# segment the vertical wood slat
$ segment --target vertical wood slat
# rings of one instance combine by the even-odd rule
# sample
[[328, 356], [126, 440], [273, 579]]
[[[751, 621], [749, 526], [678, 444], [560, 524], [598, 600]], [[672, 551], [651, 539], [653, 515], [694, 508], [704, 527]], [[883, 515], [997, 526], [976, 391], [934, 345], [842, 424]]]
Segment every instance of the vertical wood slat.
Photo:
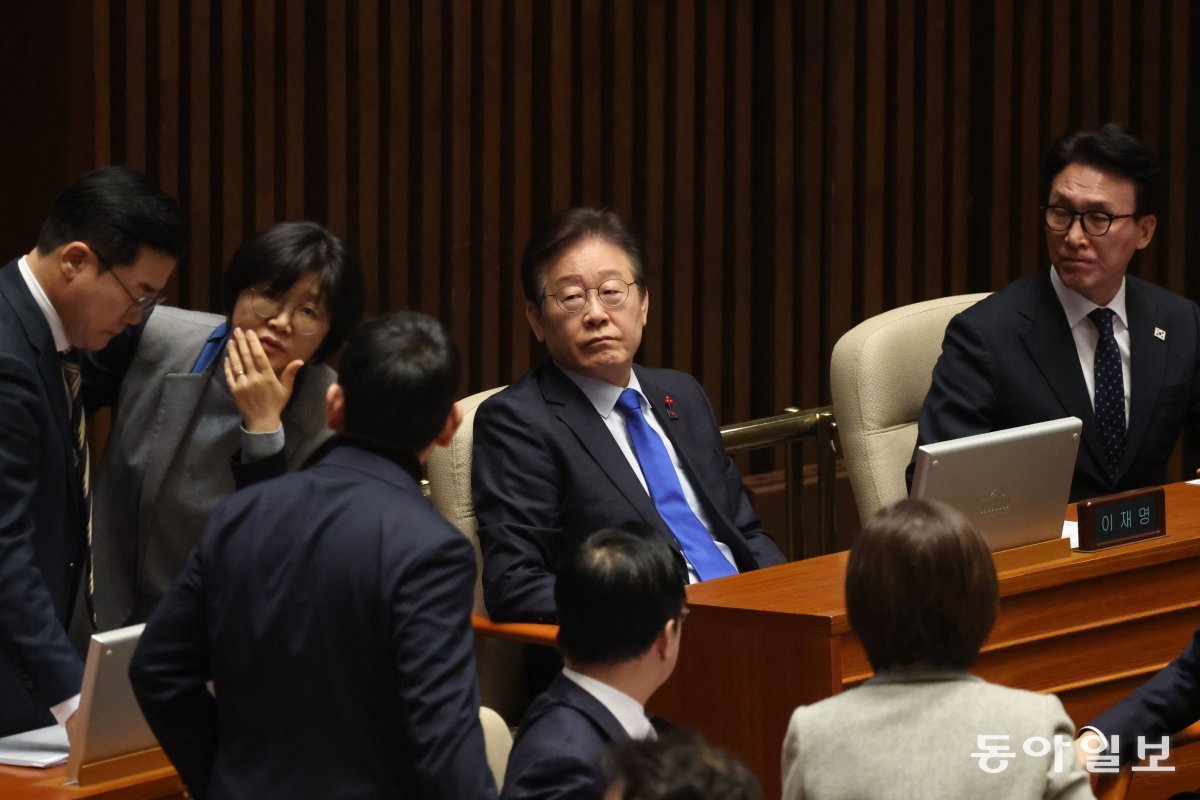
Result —
[[675, 4], [609, 0], [382, 2], [179, 0], [93, 0], [87, 26], [91, 50], [71, 67], [86, 78], [94, 108], [90, 144], [96, 164], [119, 158], [144, 168], [184, 201], [195, 230], [190, 258], [179, 276], [179, 299], [197, 308], [217, 309], [220, 273], [232, 250], [256, 228], [310, 211], [351, 242], [367, 270], [371, 312], [414, 306], [443, 316], [464, 348], [468, 392], [512, 381], [544, 355], [530, 344], [517, 272], [524, 242], [542, 214], [573, 202], [616, 207], [643, 233], [653, 301], [641, 361], [698, 373], [725, 421], [828, 401], [827, 356], [838, 336], [865, 315], [943, 293], [996, 287], [1045, 265], [1038, 160], [1053, 138], [1068, 129], [1113, 119], [1130, 124], [1169, 162], [1172, 180], [1154, 245], [1138, 258], [1141, 275], [1182, 291], [1195, 247], [1186, 177], [1197, 170], [1188, 149], [1192, 14], [1185, 2], [1115, 0], [1102, 14], [1070, 0], [1011, 3], [879, 0], [807, 4], [691, 0]]

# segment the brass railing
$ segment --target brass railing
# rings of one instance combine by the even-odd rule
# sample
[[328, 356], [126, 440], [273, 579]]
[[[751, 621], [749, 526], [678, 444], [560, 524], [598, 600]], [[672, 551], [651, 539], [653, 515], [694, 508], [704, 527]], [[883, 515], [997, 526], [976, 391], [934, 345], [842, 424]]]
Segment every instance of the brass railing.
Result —
[[[730, 453], [783, 445], [786, 521], [784, 548], [788, 561], [834, 552], [836, 548], [836, 452], [833, 438], [836, 425], [831, 406], [805, 410], [787, 408], [784, 414], [721, 427], [721, 434], [726, 451]], [[814, 439], [816, 443], [817, 485], [817, 508], [819, 552], [805, 552], [803, 531], [802, 502], [804, 475], [803, 443], [804, 439]]]

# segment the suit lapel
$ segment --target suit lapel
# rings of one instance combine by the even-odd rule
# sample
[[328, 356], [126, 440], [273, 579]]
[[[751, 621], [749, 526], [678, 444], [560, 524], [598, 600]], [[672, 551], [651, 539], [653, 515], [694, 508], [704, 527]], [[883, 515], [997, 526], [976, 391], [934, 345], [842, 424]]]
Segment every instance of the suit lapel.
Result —
[[[62, 445], [66, 465], [74, 464], [74, 436], [70, 428], [70, 406], [67, 396], [62, 367], [49, 326], [19, 271], [17, 261], [12, 261], [0, 273], [0, 287], [24, 329], [28, 342], [36, 355], [38, 372], [47, 398], [49, 402]], [[82, 487], [74, 476], [69, 476], [68, 484], [77, 487], [75, 494], [77, 502], [82, 499]]]
[[1157, 401], [1165, 370], [1167, 351], [1166, 342], [1154, 336], [1157, 309], [1133, 279], [1127, 279], [1126, 308], [1128, 318], [1131, 351], [1130, 362], [1131, 405], [1128, 430], [1124, 452], [1118, 472], [1123, 475], [1139, 452]]
[[1037, 289], [1028, 308], [1019, 312], [1026, 317], [1028, 327], [1020, 336], [1047, 384], [1058, 398], [1067, 415], [1075, 416], [1083, 421], [1083, 446], [1080, 456], [1089, 458], [1093, 474], [1103, 476], [1104, 450], [1095, 421], [1094, 412], [1073, 338], [1067, 323], [1066, 315], [1053, 289], [1048, 272], [1035, 285]]
[[668, 530], [646, 491], [638, 480], [621, 450], [595, 408], [583, 393], [554, 365], [548, 364], [539, 372], [538, 381], [544, 399], [561, 421], [573, 432], [582, 448], [597, 464], [619, 492], [651, 527], [661, 530]]
[[603, 734], [608, 741], [617, 741], [629, 738], [628, 733], [613, 714], [600, 701], [569, 678], [560, 673], [555, 679], [550, 690], [561, 703], [575, 709], [590, 720]]

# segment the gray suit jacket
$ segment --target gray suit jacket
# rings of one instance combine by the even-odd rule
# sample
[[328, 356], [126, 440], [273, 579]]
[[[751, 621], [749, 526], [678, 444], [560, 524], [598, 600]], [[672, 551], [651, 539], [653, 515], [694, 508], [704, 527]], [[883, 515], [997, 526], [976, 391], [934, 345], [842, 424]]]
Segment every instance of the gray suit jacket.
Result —
[[[213, 507], [238, 488], [230, 460], [240, 448], [240, 417], [225, 384], [220, 356], [204, 374], [191, 375], [191, 369], [206, 341], [223, 318], [212, 314], [159, 306], [147, 321], [121, 386], [114, 413], [113, 427], [94, 481], [93, 549], [96, 583], [96, 610], [101, 629], [144, 621], [184, 564], [190, 551], [198, 541]], [[329, 436], [324, 414], [324, 393], [337, 376], [325, 365], [305, 366], [282, 418], [285, 438], [284, 457], [287, 469], [297, 469]]]
[[[900, 671], [879, 675], [858, 687], [793, 712], [784, 743], [782, 769], [785, 800], [868, 800], [872, 798], [970, 798], [977, 800], [1093, 797], [1086, 773], [1079, 768], [1070, 745], [1075, 729], [1057, 697], [1002, 687], [958, 671]], [[973, 753], [983, 752], [977, 737], [988, 734], [1007, 738], [986, 740], [1016, 754], [999, 773], [986, 773]], [[1026, 741], [1037, 736], [1051, 744], [1048, 754], [1038, 757], [1023, 753]], [[1054, 736], [1063, 735], [1066, 746], [1061, 752], [1062, 771], [1055, 771]], [[1032, 751], [1047, 748], [1040, 742], [1028, 745]], [[993, 769], [1000, 760], [993, 759], [987, 765]]]

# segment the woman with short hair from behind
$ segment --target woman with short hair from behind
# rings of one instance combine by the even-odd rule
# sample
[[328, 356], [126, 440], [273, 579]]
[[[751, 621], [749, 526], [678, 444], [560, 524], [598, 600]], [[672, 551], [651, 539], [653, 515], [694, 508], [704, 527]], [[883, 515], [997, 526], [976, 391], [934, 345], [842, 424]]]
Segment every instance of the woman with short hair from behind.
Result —
[[1092, 798], [1088, 777], [1076, 762], [1071, 745], [1075, 728], [1057, 697], [993, 685], [969, 673], [996, 619], [998, 584], [990, 552], [979, 531], [958, 511], [934, 500], [906, 499], [881, 510], [866, 523], [850, 552], [845, 588], [849, 618], [876, 674], [862, 685], [810, 706], [800, 706], [792, 715], [784, 742], [782, 766], [785, 800], [855, 800], [940, 797], [1003, 798]]

